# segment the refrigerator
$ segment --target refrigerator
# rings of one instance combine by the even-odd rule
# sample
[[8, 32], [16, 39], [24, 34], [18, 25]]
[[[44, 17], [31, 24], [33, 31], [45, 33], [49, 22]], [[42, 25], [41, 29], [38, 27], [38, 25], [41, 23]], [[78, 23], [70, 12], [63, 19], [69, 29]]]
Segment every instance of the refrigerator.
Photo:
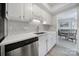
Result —
[[4, 40], [5, 36], [5, 16], [6, 4], [4, 3], [0, 3], [0, 43]]

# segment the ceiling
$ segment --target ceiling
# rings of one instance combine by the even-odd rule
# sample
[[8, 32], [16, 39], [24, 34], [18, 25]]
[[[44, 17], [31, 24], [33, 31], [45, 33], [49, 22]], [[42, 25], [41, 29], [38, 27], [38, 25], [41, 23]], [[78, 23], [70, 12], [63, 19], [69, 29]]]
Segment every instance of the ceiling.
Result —
[[52, 7], [59, 4], [60, 3], [46, 3], [50, 6], [48, 7]]
[[78, 4], [75, 3], [34, 3], [44, 10], [49, 13], [53, 15], [55, 15], [63, 11], [73, 8]]

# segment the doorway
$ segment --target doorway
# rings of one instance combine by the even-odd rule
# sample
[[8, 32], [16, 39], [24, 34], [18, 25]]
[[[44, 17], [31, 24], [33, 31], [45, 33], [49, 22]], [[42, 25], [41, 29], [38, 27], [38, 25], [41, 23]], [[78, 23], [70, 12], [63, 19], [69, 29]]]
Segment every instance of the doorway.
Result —
[[70, 53], [73, 53], [73, 51], [76, 55], [77, 47], [77, 37], [76, 39], [77, 31], [77, 20], [76, 16], [77, 18], [77, 13], [76, 8], [72, 9], [71, 9], [62, 13], [58, 15], [57, 16], [57, 22], [58, 26], [57, 24], [58, 29], [57, 27], [58, 34], [57, 45], [65, 48], [68, 49], [69, 53], [68, 51], [69, 54], [71, 50], [72, 52]]

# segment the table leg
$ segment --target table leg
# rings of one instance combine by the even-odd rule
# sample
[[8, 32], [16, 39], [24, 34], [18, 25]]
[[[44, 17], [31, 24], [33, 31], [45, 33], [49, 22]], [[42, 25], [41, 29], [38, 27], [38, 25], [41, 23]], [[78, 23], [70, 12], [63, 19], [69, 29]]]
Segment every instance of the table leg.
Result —
[[5, 56], [5, 46], [3, 44], [1, 47], [1, 56]]

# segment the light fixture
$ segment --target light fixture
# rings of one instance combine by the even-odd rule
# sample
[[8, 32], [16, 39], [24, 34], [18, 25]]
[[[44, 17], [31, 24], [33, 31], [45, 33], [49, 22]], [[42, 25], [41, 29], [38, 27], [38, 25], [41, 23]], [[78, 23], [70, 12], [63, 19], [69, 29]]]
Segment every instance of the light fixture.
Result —
[[46, 24], [46, 21], [44, 21], [43, 24]]
[[33, 19], [33, 22], [38, 23], [40, 23], [40, 21], [36, 19]]
[[34, 24], [38, 25], [42, 22], [41, 21], [37, 19], [33, 19], [32, 21]]

